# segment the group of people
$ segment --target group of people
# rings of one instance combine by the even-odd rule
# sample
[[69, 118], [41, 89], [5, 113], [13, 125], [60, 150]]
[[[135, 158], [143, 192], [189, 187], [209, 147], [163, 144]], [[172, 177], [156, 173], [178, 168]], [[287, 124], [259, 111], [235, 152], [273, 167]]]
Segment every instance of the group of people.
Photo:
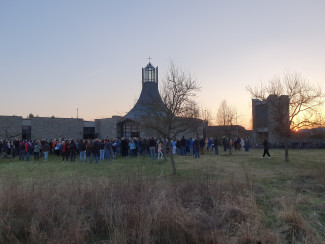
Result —
[[[169, 144], [168, 140], [151, 137], [149, 138], [123, 138], [91, 139], [67, 140], [63, 139], [43, 140], [22, 140], [4, 141], [0, 140], [0, 152], [2, 152], [2, 158], [10, 158], [14, 159], [19, 154], [19, 160], [25, 160], [29, 161], [32, 156], [37, 162], [41, 156], [44, 156], [44, 161], [48, 161], [48, 155], [53, 153], [62, 158], [62, 161], [75, 161], [78, 154], [80, 162], [86, 162], [88, 157], [90, 163], [100, 161], [113, 159], [118, 156], [125, 157], [135, 157], [138, 155], [147, 155], [154, 159], [162, 159], [165, 154], [170, 154], [184, 156], [190, 155], [198, 158], [202, 155], [204, 155], [205, 149], [209, 151], [214, 151], [216, 155], [219, 154], [218, 148], [219, 142], [217, 137], [208, 139], [196, 137], [197, 138], [187, 138], [183, 137], [179, 139], [172, 139]], [[249, 143], [240, 138], [233, 140], [229, 140], [223, 136], [221, 143], [224, 147], [225, 152], [229, 147], [233, 147], [238, 150], [245, 147], [246, 152], [249, 150]]]
[[236, 150], [246, 150], [244, 151], [248, 152], [250, 147], [250, 142], [248, 138], [245, 141], [243, 138], [239, 137], [235, 138], [234, 140], [227, 138], [224, 136], [222, 138], [222, 144], [224, 148], [224, 151], [226, 151], [231, 148], [234, 148]]
[[28, 162], [33, 155], [34, 159], [34, 160], [38, 161], [42, 153], [43, 156], [44, 154], [44, 161], [47, 161], [50, 149], [50, 145], [49, 145], [48, 141], [44, 140], [40, 141], [41, 140], [36, 140], [32, 142], [30, 141], [18, 140], [8, 141], [4, 140], [4, 141], [0, 140], [0, 152], [2, 152], [2, 159], [6, 159], [11, 157], [14, 160], [17, 155], [19, 156], [19, 160], [25, 160], [25, 158]]

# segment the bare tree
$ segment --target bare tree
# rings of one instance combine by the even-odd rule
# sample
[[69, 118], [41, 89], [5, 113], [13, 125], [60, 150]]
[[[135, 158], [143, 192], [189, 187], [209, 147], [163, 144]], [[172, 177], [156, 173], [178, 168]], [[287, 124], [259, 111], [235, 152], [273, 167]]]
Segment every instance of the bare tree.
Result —
[[224, 126], [226, 126], [227, 120], [227, 116], [229, 108], [227, 104], [226, 100], [223, 100], [219, 106], [218, 111], [216, 117], [216, 121], [217, 125]]
[[265, 101], [269, 95], [273, 95], [277, 98], [279, 98], [283, 95], [288, 95], [289, 101], [289, 113], [284, 109], [278, 101], [278, 99], [269, 99], [273, 103], [271, 107], [273, 111], [270, 111], [275, 122], [275, 130], [283, 140], [285, 147], [285, 160], [289, 162], [288, 151], [288, 139], [293, 131], [303, 128], [312, 128], [322, 125], [317, 113], [324, 101], [324, 96], [320, 87], [310, 83], [299, 74], [295, 72], [285, 72], [282, 79], [280, 77], [276, 77], [272, 80], [265, 84], [262, 83], [258, 86], [252, 87], [247, 85], [247, 89], [253, 98]]
[[171, 140], [189, 131], [196, 133], [198, 127], [201, 123], [201, 120], [197, 119], [199, 116], [199, 109], [197, 104], [194, 99], [197, 92], [201, 89], [196, 79], [190, 74], [184, 72], [172, 61], [171, 61], [162, 84], [161, 95], [163, 103], [157, 103], [153, 104], [148, 108], [151, 116], [142, 121], [143, 126], [153, 130], [160, 136], [168, 141], [170, 151], [169, 155], [173, 173], [176, 174], [176, 168], [172, 150]]
[[199, 117], [204, 121], [208, 124], [206, 125], [210, 125], [212, 121], [212, 114], [210, 109], [208, 108], [202, 107], [201, 106], [200, 113]]
[[0, 138], [4, 138], [8, 140], [12, 140], [12, 139], [16, 138], [22, 134], [21, 132], [16, 132], [16, 131], [13, 127], [12, 125], [8, 125], [4, 127], [0, 132]]
[[218, 125], [223, 126], [224, 128], [224, 132], [227, 136], [228, 137], [229, 149], [229, 153], [231, 156], [232, 152], [231, 147], [231, 137], [233, 132], [234, 126], [235, 122], [236, 124], [237, 116], [237, 111], [235, 107], [232, 107], [227, 104], [226, 100], [223, 100], [220, 105], [218, 109], [216, 120]]

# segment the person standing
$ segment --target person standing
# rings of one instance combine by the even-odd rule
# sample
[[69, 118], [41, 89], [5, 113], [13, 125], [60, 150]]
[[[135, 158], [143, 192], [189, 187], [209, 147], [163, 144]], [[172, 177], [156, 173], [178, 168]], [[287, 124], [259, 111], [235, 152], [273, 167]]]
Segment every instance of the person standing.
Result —
[[248, 152], [249, 150], [250, 145], [248, 137], [245, 141], [245, 152]]
[[39, 160], [40, 152], [40, 147], [39, 142], [35, 142], [34, 149], [34, 160], [38, 161]]
[[183, 136], [181, 140], [181, 156], [186, 156], [186, 140], [184, 136]]
[[103, 139], [99, 142], [100, 152], [100, 161], [103, 161], [105, 157], [105, 142]]
[[194, 155], [195, 158], [199, 158], [200, 156], [200, 141], [197, 137], [194, 141], [193, 145]]
[[149, 145], [150, 157], [154, 159], [156, 158], [155, 150], [156, 142], [154, 138], [152, 137], [149, 141]]
[[100, 149], [100, 144], [99, 139], [95, 139], [92, 145], [91, 152], [91, 158], [90, 163], [92, 163], [94, 156], [97, 164], [98, 162], [99, 155]]
[[80, 161], [81, 162], [86, 161], [86, 144], [81, 138], [79, 141], [79, 145], [78, 143], [79, 147]]
[[16, 146], [13, 144], [10, 149], [10, 153], [12, 157], [12, 161], [14, 161], [16, 154], [17, 153]]
[[19, 160], [20, 160], [24, 161], [25, 157], [25, 152], [26, 154], [25, 149], [25, 145], [23, 140], [21, 140], [19, 144]]
[[200, 154], [203, 155], [204, 155], [204, 148], [206, 143], [205, 142], [205, 138], [202, 137], [199, 142], [200, 150]]
[[45, 161], [49, 160], [48, 159], [48, 154], [50, 150], [50, 146], [48, 142], [46, 141], [45, 141], [43, 146], [44, 160]]
[[30, 155], [29, 153], [30, 149], [29, 151], [30, 145], [29, 141], [26, 141], [24, 145], [25, 149], [26, 160], [29, 161]]
[[172, 146], [172, 152], [174, 156], [176, 153], [176, 140], [174, 137], [171, 142]]
[[65, 158], [66, 153], [67, 149], [68, 151], [66, 143], [67, 142], [63, 141], [61, 143], [60, 149], [62, 157], [63, 162], [64, 162]]
[[128, 143], [127, 139], [123, 137], [120, 144], [122, 157], [127, 157], [128, 155]]
[[132, 157], [136, 156], [136, 145], [133, 139], [130, 139], [128, 146], [130, 151], [130, 156], [134, 156]]
[[86, 156], [91, 156], [91, 152], [93, 143], [92, 140], [88, 140], [86, 147]]
[[112, 140], [108, 139], [105, 145], [106, 150], [105, 148], [106, 151], [107, 149], [107, 157], [110, 161], [110, 159], [114, 159], [113, 144]]
[[224, 135], [222, 138], [222, 143], [224, 148], [224, 152], [228, 151], [227, 150], [227, 143], [228, 145], [226, 137]]
[[76, 157], [77, 151], [77, 145], [75, 141], [73, 139], [70, 144], [70, 161], [73, 162], [74, 162]]
[[158, 145], [158, 149], [157, 147], [158, 151], [157, 149], [158, 153], [158, 159], [162, 159], [163, 157], [163, 144], [161, 140], [159, 140]]
[[265, 158], [263, 157], [267, 154], [269, 159], [270, 158], [271, 158], [269, 151], [269, 144], [266, 138], [265, 138], [263, 142], [264, 152], [263, 151], [263, 156], [260, 158]]
[[217, 137], [215, 137], [214, 142], [215, 155], [218, 155], [218, 146], [219, 142]]

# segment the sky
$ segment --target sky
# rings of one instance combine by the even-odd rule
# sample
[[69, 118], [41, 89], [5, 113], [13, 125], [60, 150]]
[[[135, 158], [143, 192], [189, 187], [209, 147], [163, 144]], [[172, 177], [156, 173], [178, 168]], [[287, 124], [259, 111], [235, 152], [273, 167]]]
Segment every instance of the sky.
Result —
[[251, 117], [251, 98], [246, 90], [247, 86], [267, 82], [287, 70], [298, 72], [311, 83], [318, 85], [325, 91], [325, 0], [233, 0], [215, 1], [168, 0], [160, 1], [58, 0], [54, 1], [32, 0], [27, 1], [9, 0], [0, 0], [0, 88], [1, 96], [0, 115], [14, 115], [27, 117], [29, 113], [43, 117], [50, 116], [72, 118], [77, 116], [86, 120], [108, 118], [114, 115], [124, 116], [134, 105], [141, 93], [141, 68], [147, 65], [149, 55], [153, 65], [159, 67], [159, 82], [161, 83], [171, 59], [185, 71], [194, 74], [201, 86], [197, 101], [201, 107], [210, 112], [214, 120], [220, 103], [224, 100], [237, 109], [238, 123], [250, 128]]

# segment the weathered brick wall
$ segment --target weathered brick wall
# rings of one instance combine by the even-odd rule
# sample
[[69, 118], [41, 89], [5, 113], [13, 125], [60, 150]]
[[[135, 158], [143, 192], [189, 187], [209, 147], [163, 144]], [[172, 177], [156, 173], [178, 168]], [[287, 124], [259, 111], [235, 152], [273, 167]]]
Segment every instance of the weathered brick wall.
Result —
[[22, 129], [22, 124], [23, 118], [20, 116], [0, 116], [0, 139], [12, 139], [17, 138], [21, 139]]
[[83, 119], [61, 118], [53, 118], [41, 117], [31, 118], [31, 136], [32, 140], [37, 139], [56, 139], [60, 138], [69, 139], [76, 139], [83, 138]]

